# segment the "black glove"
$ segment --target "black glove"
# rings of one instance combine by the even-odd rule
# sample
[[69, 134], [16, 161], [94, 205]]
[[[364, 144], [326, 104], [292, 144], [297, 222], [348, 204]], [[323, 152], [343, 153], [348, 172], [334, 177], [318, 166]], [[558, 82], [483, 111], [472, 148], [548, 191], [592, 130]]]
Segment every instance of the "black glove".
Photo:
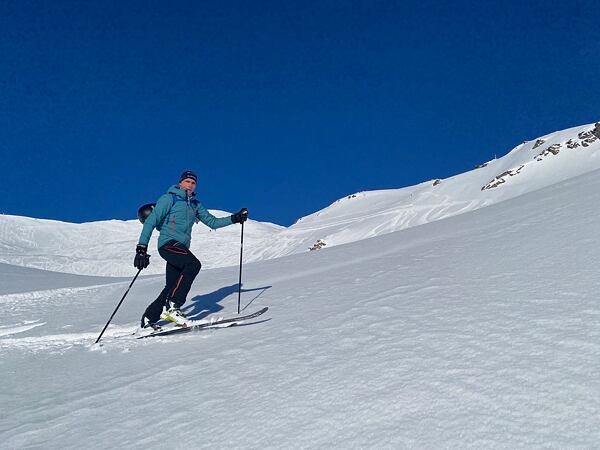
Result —
[[238, 212], [236, 213], [231, 216], [232, 222], [233, 223], [242, 223], [246, 221], [248, 217], [248, 210], [247, 208], [243, 208]]
[[143, 245], [137, 245], [136, 250], [136, 254], [134, 260], [134, 267], [140, 270], [147, 268], [150, 262], [150, 255], [147, 254], [147, 246]]

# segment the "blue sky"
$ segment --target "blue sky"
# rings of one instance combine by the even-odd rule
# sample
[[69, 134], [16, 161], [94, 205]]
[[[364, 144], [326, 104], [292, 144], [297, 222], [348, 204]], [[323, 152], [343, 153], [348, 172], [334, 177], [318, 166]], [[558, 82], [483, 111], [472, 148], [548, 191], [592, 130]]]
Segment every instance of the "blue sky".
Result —
[[0, 127], [2, 164], [0, 213], [73, 221], [134, 218], [138, 205], [155, 200], [188, 168], [199, 174], [199, 199], [209, 208], [234, 211], [246, 205], [255, 219], [287, 225], [355, 191], [403, 187], [430, 179], [449, 177], [509, 151], [521, 142], [557, 130], [600, 120], [600, 32], [597, 3], [589, 1], [551, 2], [411, 1], [226, 1], [51, 1], [0, 1]]

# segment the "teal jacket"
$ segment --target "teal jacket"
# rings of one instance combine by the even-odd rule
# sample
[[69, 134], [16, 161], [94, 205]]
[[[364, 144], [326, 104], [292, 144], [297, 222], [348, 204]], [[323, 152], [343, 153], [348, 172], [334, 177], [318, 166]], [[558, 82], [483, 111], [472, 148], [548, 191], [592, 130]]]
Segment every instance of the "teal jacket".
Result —
[[233, 224], [231, 217], [218, 218], [209, 213], [207, 209], [195, 198], [195, 193], [189, 196], [185, 190], [180, 189], [178, 185], [173, 185], [167, 192], [159, 198], [153, 211], [145, 221], [138, 244], [147, 246], [154, 229], [158, 229], [160, 233], [158, 244], [159, 248], [172, 240], [182, 243], [186, 248], [190, 247], [192, 226], [199, 221], [211, 228], [216, 229]]

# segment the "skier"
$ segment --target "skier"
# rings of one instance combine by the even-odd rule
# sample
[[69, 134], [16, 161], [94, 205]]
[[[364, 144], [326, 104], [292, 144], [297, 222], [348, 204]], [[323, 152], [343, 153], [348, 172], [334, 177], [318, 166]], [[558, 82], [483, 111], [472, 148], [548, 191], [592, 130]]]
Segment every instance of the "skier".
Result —
[[161, 329], [157, 323], [160, 319], [167, 320], [179, 325], [186, 325], [185, 315], [180, 309], [183, 304], [194, 280], [201, 268], [201, 262], [189, 251], [192, 226], [199, 221], [213, 229], [224, 227], [236, 223], [242, 223], [248, 219], [248, 210], [244, 208], [229, 217], [216, 218], [194, 197], [197, 184], [197, 175], [191, 171], [186, 171], [181, 174], [179, 183], [171, 187], [158, 201], [145, 220], [136, 250], [134, 265], [139, 271], [149, 266], [149, 256], [147, 252], [147, 247], [152, 233], [155, 228], [160, 231], [158, 250], [161, 257], [166, 260], [166, 285], [160, 294], [146, 309], [141, 319], [141, 328], [151, 327], [155, 330]]

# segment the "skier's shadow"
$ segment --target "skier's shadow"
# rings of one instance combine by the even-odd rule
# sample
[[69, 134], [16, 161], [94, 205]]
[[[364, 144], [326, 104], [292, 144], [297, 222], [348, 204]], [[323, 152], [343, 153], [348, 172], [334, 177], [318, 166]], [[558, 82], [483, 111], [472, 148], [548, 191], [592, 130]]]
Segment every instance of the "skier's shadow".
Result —
[[[224, 308], [220, 303], [230, 295], [238, 292], [238, 283], [224, 287], [210, 293], [196, 296], [192, 298], [190, 304], [183, 309], [187, 317], [192, 320], [200, 320], [209, 315], [223, 310]], [[241, 289], [242, 294], [247, 292], [262, 291], [249, 301], [242, 309], [242, 311], [261, 295], [263, 292], [272, 287], [273, 286], [268, 286], [264, 287], [251, 289]]]

